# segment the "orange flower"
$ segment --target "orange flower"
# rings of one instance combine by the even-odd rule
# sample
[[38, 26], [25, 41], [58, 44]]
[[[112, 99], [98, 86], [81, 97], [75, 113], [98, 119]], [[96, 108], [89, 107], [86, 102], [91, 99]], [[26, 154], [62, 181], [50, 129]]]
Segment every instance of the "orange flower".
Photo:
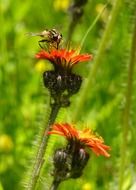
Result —
[[59, 66], [63, 68], [68, 70], [69, 69], [70, 69], [79, 62], [82, 62], [87, 61], [92, 59], [92, 55], [86, 54], [79, 54], [77, 55], [75, 50], [72, 50], [68, 51], [64, 49], [55, 49], [50, 52], [44, 51], [44, 50], [36, 54], [36, 58], [40, 59], [44, 59], [48, 60], [52, 63], [53, 63], [54, 66]]
[[74, 126], [70, 125], [66, 123], [67, 124], [54, 124], [53, 127], [52, 131], [49, 132], [49, 134], [57, 134], [65, 137], [68, 141], [73, 142], [81, 146], [85, 146], [92, 150], [97, 156], [100, 155], [102, 155], [106, 157], [108, 157], [111, 155], [106, 151], [110, 150], [110, 147], [104, 144], [104, 142], [103, 138], [94, 134], [91, 129], [85, 129], [82, 131], [75, 129]]

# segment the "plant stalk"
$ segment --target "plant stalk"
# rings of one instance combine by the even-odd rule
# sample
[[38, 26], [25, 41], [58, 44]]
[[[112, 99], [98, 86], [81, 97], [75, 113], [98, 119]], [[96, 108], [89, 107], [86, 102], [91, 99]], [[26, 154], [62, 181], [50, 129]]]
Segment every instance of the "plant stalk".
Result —
[[48, 133], [51, 129], [51, 126], [54, 122], [56, 118], [60, 108], [60, 105], [56, 104], [54, 104], [51, 109], [51, 111], [48, 122], [47, 126], [45, 126], [42, 136], [41, 141], [39, 145], [37, 154], [35, 160], [34, 166], [32, 172], [31, 178], [28, 185], [27, 190], [35, 190], [36, 188], [37, 183], [40, 176], [40, 174], [42, 167], [44, 163], [44, 157], [46, 148], [48, 141], [49, 138]]
[[[130, 61], [128, 71], [127, 87], [125, 97], [125, 104], [122, 117], [122, 136], [121, 153], [120, 171], [119, 180], [119, 188], [117, 189], [122, 190], [123, 188], [124, 176], [126, 165], [126, 159], [127, 159], [125, 155], [127, 151], [128, 135], [128, 133], [130, 125], [129, 123], [130, 119], [131, 104], [132, 98], [133, 79], [134, 73], [134, 69], [136, 62], [136, 20], [135, 22], [134, 31], [132, 37], [132, 42], [130, 54]], [[135, 17], [136, 19], [136, 14]]]
[[58, 181], [54, 180], [53, 182], [50, 190], [57, 190], [58, 187], [60, 183], [60, 181]]
[[101, 11], [96, 17], [91, 24], [85, 34], [81, 42], [80, 47], [80, 52], [86, 39], [88, 35], [96, 24], [99, 19], [105, 10], [108, 4], [109, 3], [106, 3]]
[[107, 46], [107, 44], [111, 35], [112, 31], [114, 27], [115, 22], [120, 10], [120, 6], [122, 5], [122, 0], [116, 0], [114, 5], [113, 6], [113, 10], [112, 8], [111, 15], [109, 17], [109, 22], [108, 20], [107, 26], [103, 35], [103, 37], [101, 41], [100, 45], [98, 49], [98, 52], [95, 58], [92, 68], [91, 67], [90, 72], [87, 80], [84, 84], [83, 91], [82, 89], [81, 94], [78, 102], [77, 103], [77, 107], [75, 112], [73, 116], [73, 120], [75, 121], [80, 117], [79, 114], [80, 113], [81, 113], [83, 108], [85, 104], [86, 98], [87, 100], [88, 89], [91, 89], [94, 83], [94, 80], [99, 69], [101, 62], [103, 54]]
[[69, 11], [71, 15], [71, 20], [70, 24], [68, 28], [68, 33], [66, 43], [66, 45], [69, 45], [69, 43], [71, 40], [75, 29], [80, 20], [84, 13], [83, 7], [87, 4], [88, 0], [80, 1], [82, 2], [78, 1], [78, 2], [75, 0], [74, 0], [72, 5], [69, 7]]

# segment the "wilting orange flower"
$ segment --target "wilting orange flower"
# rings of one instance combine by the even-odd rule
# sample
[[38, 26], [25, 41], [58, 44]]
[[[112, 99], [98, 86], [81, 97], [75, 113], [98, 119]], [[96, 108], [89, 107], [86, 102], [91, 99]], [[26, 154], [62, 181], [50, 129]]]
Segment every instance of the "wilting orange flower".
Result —
[[77, 52], [74, 50], [67, 51], [66, 49], [56, 49], [49, 52], [48, 52], [44, 50], [36, 54], [36, 58], [40, 59], [44, 59], [48, 60], [56, 66], [61, 66], [63, 68], [68, 69], [66, 70], [70, 69], [79, 62], [82, 62], [87, 61], [92, 59], [92, 55], [86, 54], [78, 54], [77, 56]]
[[94, 134], [91, 129], [84, 129], [83, 131], [75, 129], [74, 126], [66, 123], [67, 124], [54, 124], [52, 129], [53, 130], [48, 133], [51, 134], [57, 134], [63, 136], [69, 141], [75, 142], [76, 143], [82, 146], [85, 146], [91, 149], [97, 155], [102, 155], [106, 157], [108, 157], [111, 155], [106, 151], [110, 150], [110, 147], [104, 144], [104, 142], [103, 138]]

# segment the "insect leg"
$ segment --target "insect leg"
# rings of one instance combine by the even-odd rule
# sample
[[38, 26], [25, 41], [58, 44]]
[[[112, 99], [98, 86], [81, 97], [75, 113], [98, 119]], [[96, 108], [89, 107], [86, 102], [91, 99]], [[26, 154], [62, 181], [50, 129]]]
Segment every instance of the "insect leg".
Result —
[[38, 43], [41, 48], [44, 49], [44, 46], [42, 44], [46, 41], [44, 40], [39, 40]]
[[47, 44], [51, 41], [44, 39], [38, 41], [39, 46], [43, 49], [45, 49], [45, 43], [47, 43]]

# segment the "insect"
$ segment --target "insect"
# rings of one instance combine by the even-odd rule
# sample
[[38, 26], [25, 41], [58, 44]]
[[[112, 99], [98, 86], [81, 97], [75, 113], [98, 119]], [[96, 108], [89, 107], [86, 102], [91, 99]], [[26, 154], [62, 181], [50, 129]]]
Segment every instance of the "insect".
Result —
[[60, 43], [62, 39], [62, 34], [60, 33], [55, 29], [51, 29], [49, 30], [47, 29], [43, 31], [38, 33], [31, 33], [33, 32], [28, 33], [28, 35], [33, 36], [40, 36], [41, 38], [42, 39], [38, 41], [39, 46], [43, 49], [45, 49], [47, 47], [49, 50], [53, 48], [58, 49]]

